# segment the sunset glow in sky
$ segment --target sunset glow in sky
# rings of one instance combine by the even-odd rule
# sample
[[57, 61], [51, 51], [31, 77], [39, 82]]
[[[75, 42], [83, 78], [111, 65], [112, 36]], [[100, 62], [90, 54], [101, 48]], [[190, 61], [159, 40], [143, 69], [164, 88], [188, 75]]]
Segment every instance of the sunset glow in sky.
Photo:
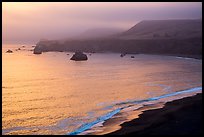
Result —
[[202, 18], [202, 2], [184, 2], [186, 3], [178, 2], [162, 2], [128, 2], [130, 3], [120, 2], [116, 3], [112, 2], [87, 2], [83, 3], [75, 2], [68, 2], [64, 3], [60, 2], [48, 3], [41, 3], [33, 2], [35, 3], [27, 2], [29, 3], [21, 2], [16, 3], [14, 2], [2, 2], [3, 38], [3, 43], [13, 43], [24, 42], [31, 43], [35, 44], [40, 38], [55, 39], [67, 38], [73, 36], [74, 36], [92, 28], [120, 28], [125, 30], [130, 28], [140, 21], [146, 19], [195, 19]]

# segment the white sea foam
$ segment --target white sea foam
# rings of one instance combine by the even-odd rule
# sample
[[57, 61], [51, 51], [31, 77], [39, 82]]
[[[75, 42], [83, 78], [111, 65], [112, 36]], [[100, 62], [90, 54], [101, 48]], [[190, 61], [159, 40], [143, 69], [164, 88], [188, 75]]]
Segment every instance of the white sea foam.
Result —
[[[125, 111], [130, 111], [135, 110], [141, 108], [141, 104], [140, 106], [133, 106], [129, 107], [129, 104], [128, 106], [124, 106], [119, 108], [104, 115], [98, 118], [97, 120], [87, 123], [84, 124], [74, 131], [70, 133], [67, 134], [70, 135], [76, 135], [81, 133], [94, 127], [101, 126], [104, 122], [105, 121], [111, 118], [116, 114], [120, 112], [120, 111], [125, 109]], [[131, 103], [136, 104], [142, 103], [144, 105], [150, 104], [149, 105], [152, 103], [148, 103], [146, 102], [151, 102], [166, 98], [184, 94], [202, 91], [202, 87], [196, 87], [194, 88], [188, 89], [175, 92], [163, 95], [150, 98], [144, 100], [140, 100], [125, 102], [118, 103], [115, 105], [127, 104]], [[174, 98], [177, 99], [179, 98]], [[88, 133], [90, 132], [85, 132]]]

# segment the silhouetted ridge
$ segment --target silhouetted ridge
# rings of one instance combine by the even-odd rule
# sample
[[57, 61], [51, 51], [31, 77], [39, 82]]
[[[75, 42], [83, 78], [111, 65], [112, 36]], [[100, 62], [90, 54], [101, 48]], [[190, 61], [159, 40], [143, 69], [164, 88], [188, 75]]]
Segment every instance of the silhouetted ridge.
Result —
[[202, 19], [197, 19], [195, 20], [146, 20], [142, 21], [123, 33], [110, 37], [102, 39], [83, 39], [85, 40], [80, 39], [60, 41], [61, 40], [52, 40], [42, 41], [38, 42], [35, 48], [41, 47], [42, 52], [55, 51], [70, 51], [74, 52], [79, 50], [85, 52], [110, 52], [127, 53], [162, 54], [187, 55], [197, 55], [202, 56]]
[[202, 20], [200, 19], [196, 19], [198, 20], [145, 20], [140, 22], [125, 32], [124, 32], [118, 37], [130, 39], [149, 38], [172, 38], [183, 38], [194, 37], [198, 37], [202, 35]]

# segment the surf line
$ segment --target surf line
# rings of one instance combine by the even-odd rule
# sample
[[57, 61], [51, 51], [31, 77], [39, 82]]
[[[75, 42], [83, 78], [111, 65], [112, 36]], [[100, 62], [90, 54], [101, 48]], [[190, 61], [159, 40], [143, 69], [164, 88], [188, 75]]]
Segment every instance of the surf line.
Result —
[[116, 114], [120, 112], [122, 108], [119, 108], [115, 110], [108, 113], [107, 114], [100, 117], [96, 120], [91, 122], [87, 123], [84, 124], [74, 131], [68, 134], [69, 135], [76, 135], [83, 132], [84, 131], [89, 129], [94, 125], [98, 123], [106, 120], [109, 119]]
[[[116, 114], [118, 113], [123, 109], [127, 108], [129, 106], [124, 106], [126, 107], [117, 108], [117, 109], [110, 112], [98, 118], [94, 121], [87, 123], [86, 123], [82, 125], [77, 129], [74, 131], [67, 134], [68, 135], [76, 135], [85, 131], [89, 129], [96, 124], [107, 120], [111, 118]], [[143, 100], [139, 100], [132, 102], [134, 101], [128, 102], [131, 103], [142, 103], [148, 101], [153, 101], [158, 100], [160, 99], [169, 97], [181, 94], [194, 92], [202, 90], [202, 87], [197, 87], [193, 88], [184, 90], [171, 93], [162, 95], [160, 96], [150, 98]], [[124, 102], [122, 102], [122, 104], [127, 104]]]

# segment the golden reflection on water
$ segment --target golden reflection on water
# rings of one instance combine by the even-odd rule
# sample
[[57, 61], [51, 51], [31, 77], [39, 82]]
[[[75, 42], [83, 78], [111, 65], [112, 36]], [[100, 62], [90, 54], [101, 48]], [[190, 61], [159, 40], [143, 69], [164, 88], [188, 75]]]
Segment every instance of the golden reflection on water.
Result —
[[[35, 55], [27, 51], [20, 51], [9, 54], [5, 53], [5, 49], [3, 49], [2, 64], [2, 76], [3, 80], [2, 85], [2, 129], [10, 129], [16, 127], [27, 127], [20, 130], [12, 130], [5, 134], [63, 134], [73, 130], [71, 126], [69, 129], [62, 129], [60, 127], [51, 128], [61, 120], [67, 118], [87, 116], [88, 111], [89, 112], [100, 110], [100, 109], [105, 106], [97, 105], [101, 103], [111, 104], [113, 102], [117, 102], [134, 99], [142, 99], [163, 94], [168, 91], [163, 91], [163, 87], [155, 85], [154, 84], [161, 84], [170, 86], [172, 91], [189, 88], [197, 86], [201, 86], [202, 78], [202, 65], [200, 61], [184, 61], [180, 59], [176, 59], [171, 57], [166, 57], [166, 59], [155, 56], [138, 55], [133, 61], [131, 58], [120, 58], [118, 54], [92, 54], [87, 62], [75, 62], [69, 60], [70, 56], [67, 56], [66, 53], [44, 53], [41, 55]], [[98, 111], [97, 114], [100, 115], [104, 113], [104, 111]], [[31, 129], [28, 127], [36, 127]]]

